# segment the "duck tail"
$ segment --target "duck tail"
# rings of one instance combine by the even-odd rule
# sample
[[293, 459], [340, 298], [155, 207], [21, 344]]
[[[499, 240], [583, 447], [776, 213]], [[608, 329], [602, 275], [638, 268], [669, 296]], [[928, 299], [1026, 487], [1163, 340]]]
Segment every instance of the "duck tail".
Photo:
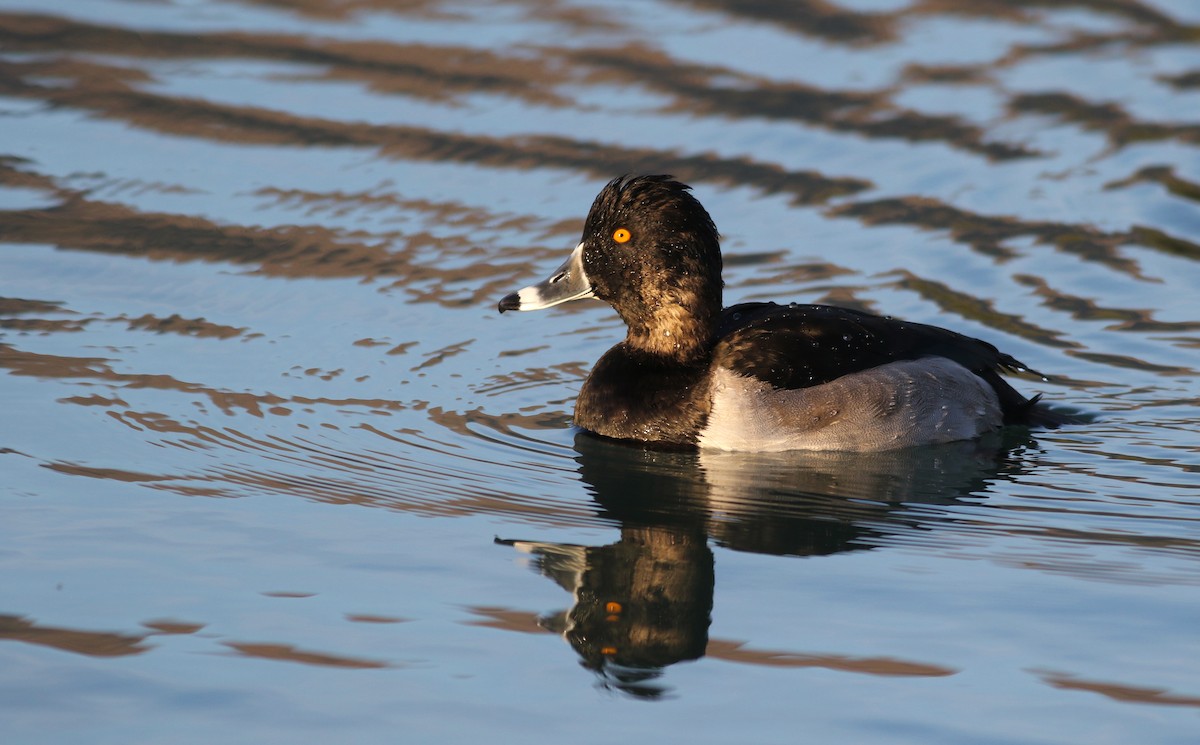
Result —
[[994, 370], [988, 370], [981, 375], [993, 388], [998, 396], [1005, 425], [1022, 425], [1050, 429], [1055, 429], [1067, 425], [1086, 423], [1090, 419], [1075, 412], [1044, 404], [1040, 393], [1027, 398], [1015, 389]]
[[1019, 423], [1049, 429], [1056, 429], [1065, 425], [1081, 424], [1086, 422], [1086, 418], [1074, 412], [1066, 411], [1056, 408], [1052, 408], [1041, 401], [1043, 394], [1037, 394], [1028, 399], [1015, 423]]

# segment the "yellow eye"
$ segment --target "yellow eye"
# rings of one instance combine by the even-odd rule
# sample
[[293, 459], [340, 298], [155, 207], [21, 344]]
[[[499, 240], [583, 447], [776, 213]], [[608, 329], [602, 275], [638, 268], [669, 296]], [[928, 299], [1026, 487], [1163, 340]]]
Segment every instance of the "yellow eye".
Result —
[[630, 231], [624, 228], [618, 228], [613, 234], [613, 240], [622, 244], [627, 242], [632, 238]]

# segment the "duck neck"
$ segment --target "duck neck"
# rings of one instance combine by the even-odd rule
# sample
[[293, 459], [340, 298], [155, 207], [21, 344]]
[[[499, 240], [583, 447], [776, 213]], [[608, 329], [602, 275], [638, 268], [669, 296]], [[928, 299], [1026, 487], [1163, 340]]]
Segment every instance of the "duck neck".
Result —
[[636, 320], [627, 320], [628, 328], [626, 344], [633, 349], [658, 357], [689, 365], [705, 362], [711, 354], [714, 329], [714, 318], [709, 313], [698, 313], [694, 310], [678, 304], [665, 304], [655, 308], [649, 313], [649, 317]]

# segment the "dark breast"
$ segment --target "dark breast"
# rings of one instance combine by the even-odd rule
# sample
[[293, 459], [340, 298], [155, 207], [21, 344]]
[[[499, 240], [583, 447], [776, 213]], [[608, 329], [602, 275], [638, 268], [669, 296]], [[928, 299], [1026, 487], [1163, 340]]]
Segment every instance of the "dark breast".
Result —
[[693, 446], [709, 412], [708, 363], [687, 364], [636, 351], [621, 343], [609, 350], [596, 364], [581, 390], [576, 403], [575, 425], [607, 437], [655, 443], [665, 446]]

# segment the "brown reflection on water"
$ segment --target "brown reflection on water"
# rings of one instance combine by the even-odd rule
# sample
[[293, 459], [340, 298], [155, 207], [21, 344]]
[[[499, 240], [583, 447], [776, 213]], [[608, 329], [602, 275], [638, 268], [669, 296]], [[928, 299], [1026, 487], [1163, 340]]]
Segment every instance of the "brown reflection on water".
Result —
[[0, 298], [0, 328], [17, 332], [34, 333], [76, 332], [84, 330], [94, 319], [82, 318], [50, 319], [24, 316], [32, 314], [73, 314], [61, 307], [61, 303], [15, 298]]
[[540, 625], [538, 614], [530, 611], [523, 611], [510, 608], [490, 606], [467, 607], [469, 612], [480, 618], [465, 622], [468, 625], [524, 633], [535, 634], [550, 633]]
[[[408, 17], [444, 20], [461, 20], [463, 13], [457, 9], [446, 9], [444, 0], [298, 0], [244, 0], [245, 4], [279, 8], [303, 15], [324, 18], [347, 19], [362, 11], [385, 13], [401, 13]], [[618, 28], [620, 24], [602, 10], [572, 7], [556, 0], [510, 0], [507, 5], [521, 10], [527, 19], [558, 24], [577, 32]]]
[[[248, 329], [210, 322], [203, 318], [184, 318], [178, 314], [162, 317], [147, 313], [133, 319], [124, 314], [113, 317], [104, 318], [97, 316], [84, 317], [56, 302], [0, 297], [0, 328], [20, 332], [46, 334], [62, 332], [78, 332], [98, 322], [123, 323], [128, 330], [141, 330], [161, 334], [175, 334], [192, 337], [226, 339], [243, 336]], [[76, 316], [63, 319], [54, 319], [43, 317], [27, 317], [35, 314]]]
[[895, 35], [895, 25], [908, 18], [924, 15], [949, 15], [1021, 22], [1032, 21], [1038, 11], [1069, 8], [1116, 16], [1136, 24], [1134, 31], [1094, 32], [1077, 35], [1070, 45], [1027, 45], [1027, 50], [1040, 52], [1087, 48], [1117, 39], [1145, 44], [1181, 42], [1196, 38], [1197, 30], [1138, 0], [919, 0], [895, 11], [852, 11], [821, 0], [756, 0], [752, 2], [733, 0], [676, 0], [681, 4], [707, 9], [714, 9], [736, 17], [777, 25], [794, 32], [844, 43], [876, 43], [888, 41]]
[[[348, 504], [412, 512], [428, 516], [515, 515], [539, 525], [593, 525], [599, 520], [587, 506], [561, 500], [557, 495], [513, 493], [511, 481], [528, 486], [530, 465], [517, 458], [507, 479], [491, 454], [464, 450], [461, 439], [446, 438], [445, 431], [481, 442], [492, 442], [539, 460], [545, 458], [548, 445], [517, 431], [522, 428], [561, 428], [567, 426], [565, 413], [554, 416], [491, 415], [479, 410], [465, 414], [430, 408], [430, 419], [444, 428], [428, 432], [405, 429], [390, 431], [359, 422], [352, 427], [378, 439], [376, 443], [361, 440], [327, 440], [302, 428], [283, 436], [177, 420], [160, 413], [111, 410], [106, 414], [130, 428], [159, 436], [161, 445], [214, 455], [177, 471], [167, 464], [159, 474], [59, 460], [39, 464], [56, 473], [135, 484], [188, 496], [231, 497], [264, 493], [289, 495], [327, 504]], [[342, 406], [355, 404], [354, 400], [293, 398], [304, 403]], [[254, 414], [245, 400], [237, 410]], [[108, 405], [84, 399], [82, 405]]]
[[0, 183], [13, 187], [30, 189], [48, 192], [61, 197], [71, 196], [71, 191], [59, 188], [54, 179], [34, 171], [32, 162], [24, 158], [8, 154], [0, 154]]
[[[512, 56], [502, 57], [478, 48], [354, 41], [320, 40], [300, 36], [236, 33], [179, 33], [106, 26], [47, 15], [0, 13], [0, 41], [8, 50], [32, 52], [66, 50], [133, 57], [180, 59], [196, 58], [269, 60], [307, 64], [328, 69], [330, 78], [364, 80], [383, 91], [439, 99], [451, 94], [492, 91], [533, 103], [562, 103], [547, 87], [549, 71], [535, 61]], [[145, 73], [93, 63], [89, 89], [102, 81], [110, 84], [147, 79]], [[87, 71], [86, 63], [55, 60], [44, 64], [54, 65], [57, 72]]]
[[1194, 144], [1200, 143], [1200, 124], [1179, 124], [1141, 121], [1136, 119], [1117, 104], [1091, 102], [1074, 95], [1057, 92], [1016, 95], [1008, 104], [1013, 113], [1049, 115], [1089, 130], [1104, 133], [1114, 147], [1122, 147], [1139, 142], [1171, 140]]
[[1126, 244], [1139, 242], [1133, 232], [1107, 232], [1088, 226], [1042, 221], [1028, 221], [1013, 217], [986, 216], [966, 211], [927, 197], [900, 197], [846, 204], [831, 210], [831, 214], [858, 219], [869, 225], [907, 224], [926, 229], [945, 230], [954, 240], [965, 244], [984, 255], [1002, 259], [1011, 258], [1014, 254], [1004, 243], [1017, 238], [1031, 238], [1081, 259], [1098, 263], [1137, 279], [1144, 279], [1136, 262], [1123, 256], [1118, 249]]
[[[614, 51], [586, 51], [575, 58], [606, 69], [624, 71], [627, 83], [643, 83], [677, 96], [677, 110], [735, 117], [748, 116], [795, 120], [870, 137], [943, 142], [999, 161], [1041, 155], [1019, 144], [988, 140], [982, 129], [953, 116], [936, 116], [902, 109], [889, 103], [890, 91], [845, 93], [791, 84], [773, 84], [752, 79], [728, 69], [683, 64], [654, 50], [632, 47]], [[1120, 15], [1139, 24], [1122, 31], [1099, 34], [1076, 34], [1070, 43], [1017, 45], [1000, 63], [1006, 67], [1036, 55], [1081, 51], [1105, 45], [1150, 46], [1200, 39], [1200, 28], [1180, 23], [1137, 2], [1092, 2], [1088, 0], [1050, 4], [1039, 0], [997, 3], [942, 0], [923, 2], [894, 13], [855, 13], [815, 0], [799, 2], [731, 2], [727, 0], [679, 0], [683, 3], [721, 12], [835, 42], [859, 45], [883, 42], [895, 37], [895, 25], [908, 17], [927, 15], [961, 15], [1029, 22], [1032, 12], [1058, 5]], [[1014, 96], [1007, 105], [1012, 113], [1048, 114], [1105, 133], [1116, 148], [1140, 141], [1172, 139], [1195, 143], [1200, 135], [1200, 125], [1140, 122], [1115, 104], [1093, 104], [1067, 93], [1050, 92]], [[991, 78], [990, 68], [984, 65], [912, 66], [905, 71], [907, 80], [982, 84]], [[736, 87], [712, 84], [717, 77], [740, 82]]]
[[[440, 270], [430, 262], [415, 262], [407, 250], [394, 251], [387, 238], [398, 239], [402, 236], [380, 236], [368, 243], [350, 238], [332, 229], [310, 225], [267, 228], [220, 225], [202, 218], [168, 213], [145, 213], [120, 205], [75, 198], [53, 208], [0, 212], [0, 241], [15, 243], [41, 243], [65, 248], [175, 261], [216, 261], [252, 265], [267, 275], [374, 278], [378, 276], [404, 277], [406, 281], [431, 280], [443, 283], [493, 279], [497, 273], [510, 280], [516, 269], [485, 264]], [[404, 247], [414, 251], [427, 246], [420, 236], [413, 236], [413, 245]]]
[[156, 619], [143, 622], [142, 625], [153, 630], [156, 633], [164, 635], [188, 635], [196, 633], [205, 628], [206, 624], [168, 619]]
[[[382, 92], [437, 98], [486, 90], [540, 105], [565, 106], [571, 103], [555, 92], [580, 76], [589, 81], [613, 79], [626, 84], [649, 86], [675, 96], [678, 110], [734, 117], [752, 116], [795, 120], [872, 137], [944, 142], [997, 159], [1035, 155], [1019, 145], [986, 141], [980, 128], [949, 116], [933, 116], [900, 109], [888, 103], [888, 92], [839, 92], [756, 80], [733, 70], [690, 65], [637, 45], [617, 50], [538, 48], [539, 59], [521, 55], [500, 55], [476, 49], [235, 34], [181, 34], [131, 31], [45, 16], [0, 14], [0, 40], [24, 51], [82, 50], [168, 58], [245, 57], [321, 66], [330, 78], [363, 80]], [[444, 139], [414, 128], [353, 126], [301, 117], [274, 116], [262, 110], [221, 106], [136, 93], [129, 84], [145, 77], [138, 71], [58, 59], [5, 67], [10, 92], [41, 97], [164, 131], [251, 142], [381, 146], [402, 157], [458, 157], [470, 162], [510, 165], [529, 159], [587, 170], [589, 162], [605, 163], [603, 177], [620, 170], [670, 170], [687, 179], [722, 177], [718, 163], [541, 138], [541, 147], [519, 148], [512, 142], [476, 138]], [[886, 37], [882, 17], [838, 11], [820, 2], [798, 6], [757, 4], [749, 14], [784, 23], [814, 21], [817, 28], [851, 30], [833, 35]], [[50, 75], [75, 80], [77, 85], [52, 88], [21, 82], [30, 75]], [[717, 78], [740, 81], [736, 87], [713, 83]]]
[[711, 640], [707, 646], [706, 655], [733, 662], [773, 667], [811, 667], [881, 676], [941, 677], [956, 674], [958, 670], [943, 666], [913, 662], [887, 657], [850, 657], [838, 655], [821, 655], [803, 654], [774, 650], [763, 650], [747, 648], [745, 643], [719, 640]]
[[1136, 686], [1121, 683], [1089, 680], [1063, 673], [1045, 672], [1039, 675], [1048, 684], [1057, 689], [1092, 692], [1119, 702], [1168, 706], [1200, 707], [1200, 696], [1173, 694], [1166, 689]]
[[232, 649], [238, 656], [296, 663], [315, 666], [354, 669], [372, 669], [393, 668], [399, 665], [389, 662], [300, 649], [292, 645], [271, 643], [223, 642], [224, 645]]
[[[93, 74], [78, 76], [73, 65], [50, 62], [8, 63], [0, 63], [0, 93], [47, 101], [56, 106], [80, 109], [162, 133], [246, 144], [342, 147], [354, 146], [375, 149], [392, 158], [432, 162], [452, 162], [508, 168], [566, 168], [608, 180], [614, 173], [648, 171], [670, 172], [685, 180], [706, 180], [729, 185], [750, 185], [769, 193], [789, 194], [796, 203], [813, 204], [866, 189], [869, 185], [860, 179], [830, 178], [809, 170], [795, 171], [743, 157], [724, 158], [708, 154], [677, 154], [653, 149], [624, 147], [556, 136], [493, 137], [453, 133], [420, 127], [339, 122], [255, 107], [225, 105], [197, 99], [170, 97], [136, 91], [112, 82], [123, 76], [119, 69], [107, 77]], [[64, 84], [52, 87], [32, 82], [46, 77], [63, 78]], [[100, 87], [91, 84], [94, 77], [104, 77], [106, 84]]]
[[[285, 403], [300, 406], [322, 405], [359, 407], [375, 412], [402, 410], [409, 405], [388, 399], [334, 398], [299, 396], [281, 396], [276, 394], [230, 391], [176, 379], [166, 374], [122, 373], [113, 369], [108, 358], [62, 356], [23, 351], [5, 344], [0, 344], [0, 369], [9, 369], [11, 374], [47, 378], [92, 380], [110, 384], [113, 388], [148, 389], [182, 392], [210, 401], [217, 409], [227, 414], [242, 412], [259, 418], [269, 413], [286, 413]], [[135, 429], [143, 428], [164, 432], [192, 432], [202, 439], [210, 438], [215, 431], [204, 427], [192, 427], [159, 413], [124, 411], [109, 414]]]
[[50, 303], [9, 298], [0, 298], [0, 328], [20, 332], [47, 334], [61, 332], [79, 332], [98, 321], [113, 322], [126, 322], [128, 330], [144, 330], [162, 334], [172, 333], [187, 336], [226, 339], [242, 336], [247, 329], [209, 322], [202, 318], [188, 319], [176, 314], [163, 318], [148, 313], [134, 319], [124, 315], [108, 318], [99, 317], [59, 319], [15, 317], [28, 313], [34, 313], [48, 309], [55, 313], [69, 314], [74, 313]]
[[[904, 110], [888, 103], [889, 93], [826, 91], [802, 85], [769, 83], [731, 70], [685, 64], [659, 52], [634, 45], [616, 51], [588, 49], [579, 52], [541, 46], [538, 56], [501, 55], [473, 48], [324, 40], [249, 34], [174, 34], [165, 32], [133, 31], [34, 15], [0, 14], [0, 39], [25, 52], [69, 49], [157, 58], [230, 58], [231, 56], [314, 65], [328, 71], [320, 75], [330, 79], [362, 80], [379, 92], [437, 99], [484, 90], [542, 106], [567, 107], [571, 102], [553, 90], [567, 87], [579, 77], [592, 82], [608, 79], [667, 92], [677, 99], [676, 110], [730, 117], [785, 118], [870, 137], [939, 141], [996, 159], [1027, 157], [1038, 154], [1017, 144], [988, 141], [979, 127], [954, 118]], [[526, 154], [496, 152], [502, 144], [484, 139], [441, 140], [415, 128], [358, 127], [302, 117], [272, 116], [259, 109], [211, 106], [198, 102], [136, 93], [130, 84], [145, 80], [145, 72], [59, 58], [0, 68], [7, 73], [9, 92], [51, 98], [56, 103], [102, 112], [152, 129], [242, 142], [382, 146], [402, 157], [458, 154], [464, 161], [519, 165], [516, 161], [539, 156], [536, 148]], [[568, 165], [587, 170], [587, 161], [577, 156], [585, 146], [589, 159], [607, 163], [603, 177], [620, 170], [672, 170], [684, 178], [714, 177], [715, 164], [577, 143], [575, 155], [565, 151], [562, 142], [543, 139], [543, 165]], [[822, 3], [769, 8], [763, 3], [750, 8], [750, 14], [791, 26], [845, 30], [831, 36], [884, 38], [882, 16], [835, 11]], [[20, 81], [34, 74], [76, 79], [76, 86], [53, 89]], [[1013, 110], [1035, 106], [1035, 99], [1018, 99]], [[739, 85], [713, 84], [716, 78], [739, 81]], [[1164, 136], [1188, 132], [1167, 127]]]
[[890, 39], [893, 35], [890, 16], [882, 13], [854, 12], [822, 0], [758, 0], [750, 2], [743, 0], [676, 0], [682, 4], [721, 12], [749, 20], [777, 25], [790, 31], [843, 43], [880, 42]]
[[9, 640], [49, 647], [62, 651], [97, 657], [115, 657], [142, 654], [153, 647], [143, 642], [150, 633], [137, 635], [112, 632], [89, 631], [41, 625], [24, 617], [9, 615], [0, 615], [0, 640]]
[[1073, 9], [1089, 11], [1106, 16], [1113, 16], [1135, 23], [1113, 31], [1081, 33], [1065, 44], [1030, 44], [1019, 47], [1020, 51], [1027, 53], [1051, 53], [1090, 48], [1101, 44], [1122, 41], [1133, 44], [1144, 45], [1173, 43], [1195, 38], [1200, 29], [1181, 22], [1139, 0], [920, 0], [904, 13], [992, 18], [1026, 23], [1035, 18], [1038, 12], [1057, 9]]
[[1016, 145], [985, 140], [982, 129], [949, 116], [935, 116], [902, 109], [890, 104], [886, 92], [832, 91], [795, 83], [778, 83], [757, 79], [729, 69], [687, 64], [657, 51], [638, 46], [632, 46], [617, 50], [589, 50], [573, 55], [573, 59], [599, 69], [588, 79], [634, 85], [645, 85], [671, 95], [676, 101], [667, 109], [672, 112], [735, 118], [751, 117], [800, 122], [834, 131], [847, 132], [871, 138], [894, 138], [917, 142], [937, 141], [997, 160], [1034, 156], [1038, 153]]
[[176, 314], [163, 318], [157, 317], [152, 314], [145, 314], [137, 318], [127, 319], [121, 315], [117, 320], [127, 320], [129, 330], [146, 330], [161, 334], [172, 333], [186, 336], [205, 337], [225, 339], [241, 336], [247, 329], [243, 327], [239, 328], [209, 322], [202, 318], [198, 319], [186, 319]]
[[[835, 90], [764, 80], [728, 67], [694, 64], [638, 43], [570, 49], [544, 45], [509, 53], [457, 46], [355, 41], [267, 34], [140, 31], [40, 14], [0, 13], [0, 41], [10, 50], [38, 55], [0, 62], [0, 92], [129, 123], [143, 129], [228, 143], [367, 148], [396, 159], [518, 169], [561, 168], [602, 180], [624, 171], [667, 171], [685, 180], [754, 188], [808, 205], [843, 199], [829, 214], [873, 225], [902, 224], [948, 232], [951, 238], [999, 260], [1015, 255], [1006, 242], [1026, 237], [1143, 280], [1138, 262], [1121, 254], [1120, 247], [1135, 243], [1173, 256], [1200, 259], [1200, 244], [1147, 225], [1113, 232], [1082, 225], [977, 214], [920, 195], [856, 201], [871, 182], [736, 157], [632, 147], [553, 135], [494, 137], [413, 126], [368, 124], [143, 91], [152, 76], [138, 66], [140, 59], [256, 59], [310, 66], [315, 76], [362, 81], [381, 93], [435, 99], [486, 92], [546, 108], [575, 108], [569, 91], [586, 84], [615, 84], [650, 89], [671, 97], [667, 109], [695, 116], [784, 120], [872, 138], [939, 142], [995, 160], [1040, 156], [1021, 145], [988, 139], [984, 129], [954, 116], [923, 115], [891, 103], [895, 90]], [[418, 302], [476, 306], [511, 285], [544, 250], [525, 244], [488, 261], [462, 261], [448, 268], [444, 257], [474, 258], [477, 238], [418, 230], [341, 231], [319, 224], [320, 218], [350, 209], [418, 214], [428, 223], [524, 233], [536, 241], [571, 233], [578, 224], [536, 225], [529, 217], [488, 214], [473, 207], [432, 203], [374, 191], [321, 194], [272, 187], [257, 193], [271, 203], [303, 209], [319, 223], [271, 228], [221, 224], [193, 216], [142, 212], [70, 192], [11, 157], [0, 163], [2, 183], [51, 191], [64, 201], [52, 209], [16, 210], [0, 214], [0, 240], [177, 260], [229, 261], [284, 276], [389, 278]], [[1015, 47], [1001, 64], [1009, 67], [1030, 56], [1062, 53], [1102, 41], [1132, 48], [1196, 39], [1200, 31], [1135, 2], [980, 3], [939, 0], [888, 13], [856, 13], [819, 0], [800, 3], [700, 1], [697, 6], [841, 43], [870, 45], [891, 39], [906, 17], [944, 14], [1022, 21], [1049, 7], [1080, 8], [1132, 21], [1127, 29], [1075, 36], [1072, 48], [1030, 44]], [[1141, 122], [1114, 104], [1083, 101], [1075, 95], [1054, 90], [1010, 96], [1005, 106], [1014, 114], [1048, 115], [1107, 134], [1115, 147], [1142, 140], [1198, 141], [1200, 125]], [[985, 66], [909, 67], [905, 78], [988, 86], [989, 72]], [[528, 11], [587, 28], [608, 29], [621, 20], [532, 2]], [[1149, 179], [1190, 200], [1196, 187], [1164, 166], [1147, 166], [1112, 189]], [[437, 16], [437, 3], [385, 7], [364, 2], [353, 8]], [[296, 12], [343, 19], [354, 9], [313, 0]], [[1053, 335], [1027, 328], [1024, 336], [1055, 347]]]
[[1196, 370], [1187, 366], [1157, 364], [1129, 355], [1123, 355], [1074, 349], [1067, 352], [1073, 356], [1110, 367], [1142, 371], [1171, 376], [1188, 376], [1196, 374]]
[[354, 613], [345, 615], [346, 620], [354, 623], [375, 624], [392, 624], [408, 622], [409, 619], [398, 617], [377, 615], [373, 614]]
[[1015, 281], [1033, 289], [1035, 295], [1042, 298], [1044, 306], [1069, 314], [1073, 319], [1084, 321], [1111, 321], [1106, 330], [1146, 333], [1176, 333], [1200, 330], [1200, 321], [1167, 322], [1156, 320], [1152, 309], [1125, 309], [1100, 306], [1095, 300], [1071, 295], [1053, 288], [1047, 279], [1029, 275], [1014, 275]]
[[114, 468], [105, 468], [66, 463], [46, 463], [44, 467], [56, 472], [69, 475], [118, 481], [129, 483], [148, 483], [168, 481], [169, 477], [155, 475]]
[[916, 294], [961, 317], [978, 321], [988, 326], [999, 329], [1016, 336], [1028, 339], [1047, 346], [1073, 348], [1080, 345], [1062, 339], [1063, 332], [1041, 328], [1016, 315], [999, 313], [992, 306], [991, 302], [953, 289], [945, 283], [922, 278], [906, 270], [900, 270], [892, 274], [900, 276], [894, 284]]
[[[1200, 184], [1180, 178], [1175, 172], [1175, 168], [1168, 166], [1149, 166], [1140, 169], [1127, 179], [1113, 181], [1104, 188], [1121, 188], [1144, 182], [1162, 185], [1168, 192], [1191, 202], [1200, 202]], [[1196, 73], [1196, 78], [1200, 79], [1200, 73]]]

